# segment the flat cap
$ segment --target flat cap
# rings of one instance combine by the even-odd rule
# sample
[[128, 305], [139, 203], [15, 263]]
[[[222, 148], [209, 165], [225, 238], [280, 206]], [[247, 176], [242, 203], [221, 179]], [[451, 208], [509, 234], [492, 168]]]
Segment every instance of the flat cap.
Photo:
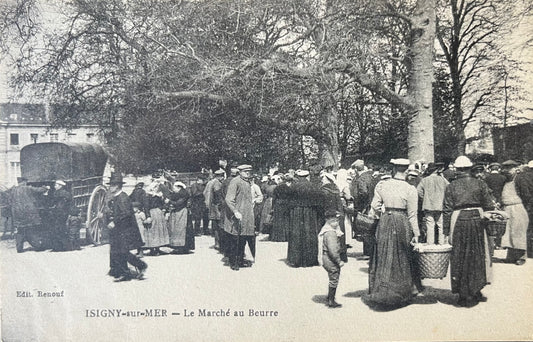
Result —
[[215, 175], [224, 175], [225, 173], [225, 171], [221, 169], [219, 169], [215, 171], [214, 174]]
[[305, 177], [309, 175], [309, 171], [305, 170], [298, 170], [294, 173], [298, 176], [301, 177]]
[[239, 166], [236, 168], [240, 171], [246, 171], [251, 170], [253, 169], [251, 165], [247, 164], [243, 164]]

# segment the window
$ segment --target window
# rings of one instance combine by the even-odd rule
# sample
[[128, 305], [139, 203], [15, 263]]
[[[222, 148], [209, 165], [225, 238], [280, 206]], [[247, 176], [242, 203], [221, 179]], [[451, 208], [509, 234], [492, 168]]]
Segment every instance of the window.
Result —
[[10, 144], [13, 145], [19, 145], [19, 134], [15, 133], [11, 133], [10, 136]]
[[59, 138], [58, 133], [50, 133], [50, 142], [58, 142]]
[[38, 138], [38, 134], [36, 133], [31, 133], [30, 136], [31, 140], [34, 144], [37, 143]]

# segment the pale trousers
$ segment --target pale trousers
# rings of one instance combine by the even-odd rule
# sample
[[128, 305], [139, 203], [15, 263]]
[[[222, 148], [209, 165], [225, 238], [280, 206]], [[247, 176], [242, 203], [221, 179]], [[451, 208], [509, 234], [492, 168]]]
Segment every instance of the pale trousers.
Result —
[[444, 244], [443, 223], [443, 216], [441, 211], [424, 211], [424, 221], [426, 230], [427, 238], [427, 244]]

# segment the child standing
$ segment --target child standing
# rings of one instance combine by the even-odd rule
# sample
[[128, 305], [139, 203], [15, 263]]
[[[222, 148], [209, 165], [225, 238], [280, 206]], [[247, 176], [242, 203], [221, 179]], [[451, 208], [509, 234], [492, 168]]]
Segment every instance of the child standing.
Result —
[[[146, 216], [144, 212], [140, 210], [141, 204], [138, 202], [132, 202], [134, 213], [138, 228], [143, 242], [145, 241], [144, 233], [146, 228], [145, 227], [147, 224]], [[137, 256], [141, 258], [143, 257], [143, 252], [142, 247], [141, 247], [137, 249]]]
[[344, 266], [344, 263], [341, 259], [341, 250], [339, 238], [343, 238], [344, 234], [340, 228], [337, 216], [327, 216], [326, 222], [318, 235], [318, 261], [328, 273], [329, 281], [329, 285], [327, 301], [327, 306], [331, 308], [341, 307], [342, 305], [335, 301], [335, 297], [340, 275], [340, 268]]
[[73, 206], [70, 209], [69, 215], [67, 219], [66, 225], [67, 229], [67, 237], [66, 250], [68, 251], [77, 250], [81, 250], [79, 237], [82, 224], [79, 209]]

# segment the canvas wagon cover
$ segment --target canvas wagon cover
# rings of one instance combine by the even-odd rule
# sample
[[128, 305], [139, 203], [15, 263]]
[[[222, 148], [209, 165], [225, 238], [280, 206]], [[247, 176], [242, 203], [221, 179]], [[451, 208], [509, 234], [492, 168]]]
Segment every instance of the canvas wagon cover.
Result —
[[25, 146], [20, 153], [21, 175], [27, 178], [29, 182], [34, 182], [53, 181], [57, 179], [61, 179], [68, 181], [84, 179], [94, 177], [102, 176], [107, 160], [107, 154], [101, 146], [87, 143], [54, 143], [38, 143]]

